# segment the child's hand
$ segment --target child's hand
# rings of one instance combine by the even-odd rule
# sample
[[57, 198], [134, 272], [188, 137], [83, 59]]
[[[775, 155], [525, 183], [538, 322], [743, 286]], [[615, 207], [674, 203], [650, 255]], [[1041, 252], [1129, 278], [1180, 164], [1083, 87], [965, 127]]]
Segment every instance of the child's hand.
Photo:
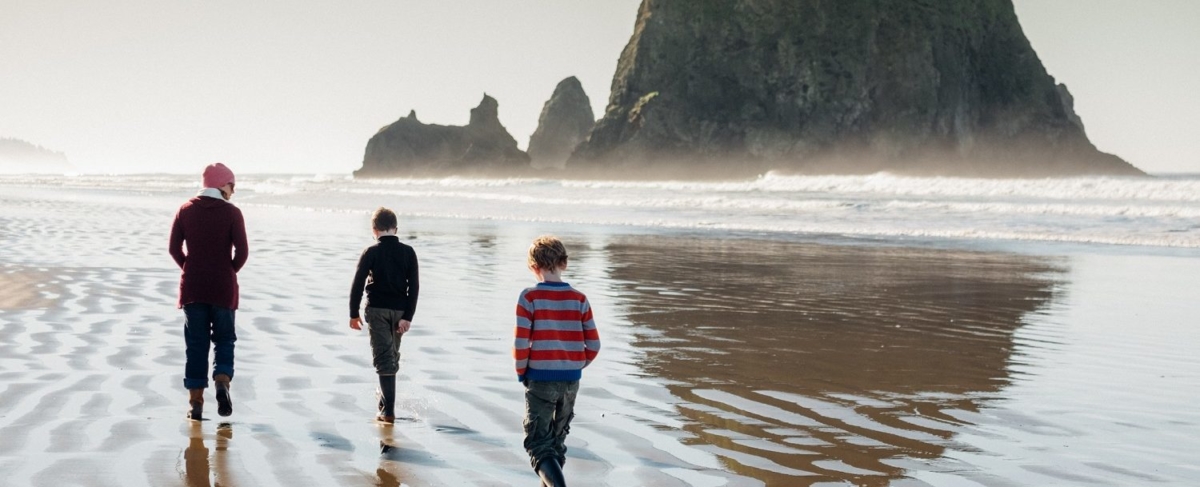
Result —
[[356, 330], [361, 330], [361, 319], [359, 318], [351, 318], [349, 322], [349, 325], [351, 329]]
[[409, 330], [411, 326], [411, 322], [408, 320], [403, 320], [403, 319], [398, 322], [397, 328], [397, 332], [401, 334], [405, 333]]

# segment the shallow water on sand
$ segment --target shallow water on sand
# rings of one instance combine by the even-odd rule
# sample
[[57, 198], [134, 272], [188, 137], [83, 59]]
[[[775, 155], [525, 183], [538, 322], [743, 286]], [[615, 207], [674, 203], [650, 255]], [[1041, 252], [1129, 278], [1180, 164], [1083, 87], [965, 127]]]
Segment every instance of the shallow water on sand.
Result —
[[1200, 479], [1193, 458], [1200, 450], [1200, 412], [1192, 404], [1200, 395], [1200, 361], [1193, 352], [1200, 335], [1191, 325], [1200, 263], [1193, 259], [1082, 255], [1050, 258], [1013, 254], [874, 247], [838, 247], [761, 242], [640, 238], [607, 247], [615, 264], [612, 274], [630, 294], [628, 318], [646, 333], [633, 343], [645, 352], [644, 369], [667, 381], [693, 436], [684, 442], [721, 456], [730, 470], [780, 485], [856, 484], [861, 485], [1074, 485], [1190, 484]]
[[522, 393], [509, 361], [514, 296], [532, 280], [523, 263], [528, 240], [541, 233], [559, 233], [573, 254], [567, 278], [591, 298], [605, 343], [598, 362], [585, 373], [568, 451], [567, 473], [578, 485], [929, 485], [1194, 485], [1199, 482], [1200, 400], [1200, 332], [1194, 326], [1200, 255], [1083, 247], [1014, 247], [1006, 251], [956, 248], [956, 244], [789, 242], [727, 234], [470, 220], [408, 219], [400, 237], [415, 246], [422, 265], [422, 295], [413, 330], [404, 337], [399, 406], [403, 420], [386, 427], [371, 423], [374, 389], [365, 334], [347, 328], [346, 295], [357, 254], [370, 242], [366, 212], [322, 212], [244, 204], [252, 253], [241, 279], [234, 417], [218, 418], [210, 394], [209, 421], [184, 421], [182, 314], [173, 306], [178, 273], [164, 250], [170, 217], [188, 193], [175, 190], [133, 194], [124, 191], [0, 186], [0, 283], [4, 283], [0, 331], [0, 484], [9, 485], [535, 485], [521, 446]]

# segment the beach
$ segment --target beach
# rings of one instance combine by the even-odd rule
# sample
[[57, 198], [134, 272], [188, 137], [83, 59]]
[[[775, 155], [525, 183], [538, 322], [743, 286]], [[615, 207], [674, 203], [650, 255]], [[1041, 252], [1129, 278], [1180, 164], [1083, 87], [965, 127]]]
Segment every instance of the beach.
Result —
[[[140, 180], [0, 179], [0, 477], [2, 485], [490, 486], [538, 484], [522, 448], [523, 391], [510, 360], [516, 296], [535, 282], [524, 263], [530, 240], [548, 232], [562, 237], [572, 257], [565, 278], [590, 298], [604, 344], [598, 360], [584, 372], [564, 470], [573, 485], [646, 486], [834, 486], [1194, 485], [1200, 482], [1200, 360], [1196, 354], [1200, 253], [1195, 196], [1112, 202], [1089, 193], [1081, 202], [1009, 201], [1005, 188], [970, 201], [912, 201], [929, 195], [925, 185], [887, 200], [890, 209], [951, 212], [934, 234], [921, 234], [919, 218], [896, 216], [885, 232], [842, 232], [834, 221], [815, 229], [784, 211], [862, 211], [831, 196], [814, 205], [752, 187], [700, 200], [672, 188], [590, 183], [479, 183], [375, 182], [249, 180], [232, 200], [245, 212], [251, 257], [240, 275], [233, 417], [217, 417], [211, 389], [203, 422], [185, 420], [183, 313], [175, 307], [179, 271], [166, 253], [168, 227], [178, 206], [195, 192], [193, 177], [148, 177]], [[369, 212], [384, 204], [400, 213], [400, 239], [414, 247], [421, 263], [421, 295], [412, 330], [402, 340], [396, 425], [374, 423], [375, 381], [366, 334], [348, 328], [347, 299], [356, 261], [370, 243]], [[968, 214], [992, 209], [1049, 216], [973, 239]], [[772, 213], [796, 226], [766, 231]], [[564, 204], [573, 218], [536, 217]], [[620, 205], [626, 200], [653, 201], [651, 206]], [[879, 215], [855, 221], [867, 228]]]

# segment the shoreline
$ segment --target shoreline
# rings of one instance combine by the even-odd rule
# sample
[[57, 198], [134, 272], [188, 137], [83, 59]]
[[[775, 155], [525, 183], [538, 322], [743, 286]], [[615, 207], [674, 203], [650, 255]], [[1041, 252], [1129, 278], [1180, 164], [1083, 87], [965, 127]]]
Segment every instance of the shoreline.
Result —
[[[495, 210], [496, 204], [485, 199], [466, 203], [474, 206], [461, 213], [448, 212], [433, 202], [410, 208], [413, 196], [382, 193], [347, 194], [342, 199], [317, 201], [301, 199], [307, 193], [256, 193], [254, 187], [265, 182], [249, 182], [234, 203], [242, 207], [351, 214], [363, 214], [375, 207], [365, 202], [385, 203], [393, 207], [402, 218], [472, 222], [503, 222], [518, 225], [548, 225], [567, 228], [574, 226], [600, 228], [611, 233], [647, 233], [662, 232], [697, 236], [703, 238], [750, 238], [787, 241], [912, 246], [930, 245], [941, 247], [1024, 252], [1048, 252], [1071, 253], [1094, 249], [1099, 252], [1140, 253], [1187, 256], [1200, 252], [1200, 241], [1191, 236], [1175, 237], [1173, 232], [1194, 232], [1199, 228], [1169, 230], [1160, 237], [1149, 237], [1139, 233], [1095, 237], [1037, 232], [975, 230], [968, 227], [921, 230], [876, 229], [868, 223], [851, 232], [834, 229], [779, 229], [763, 228], [758, 224], [723, 223], [654, 219], [621, 222], [619, 217], [605, 217], [601, 212], [608, 207], [587, 208], [581, 213], [572, 213], [570, 218], [556, 217], [531, 219], [525, 216]], [[193, 196], [192, 182], [179, 182], [182, 187], [146, 188], [133, 195], [124, 187], [61, 187], [57, 186], [13, 187], [23, 193], [22, 198], [54, 198], [57, 191], [77, 191], [73, 197], [84, 195], [89, 200], [106, 202], [118, 199], [150, 207], [171, 205], [178, 199]], [[1156, 238], [1169, 239], [1158, 242]]]

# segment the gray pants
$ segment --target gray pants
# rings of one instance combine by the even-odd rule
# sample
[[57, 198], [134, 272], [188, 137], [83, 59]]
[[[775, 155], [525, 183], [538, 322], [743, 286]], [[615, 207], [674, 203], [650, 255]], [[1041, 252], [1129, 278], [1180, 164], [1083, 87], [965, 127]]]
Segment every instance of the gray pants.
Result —
[[579, 387], [579, 381], [530, 381], [526, 385], [526, 411], [523, 423], [526, 436], [523, 444], [530, 457], [531, 464], [535, 470], [540, 462], [548, 458], [556, 458], [560, 464], [564, 464], [567, 449], [564, 443], [574, 414], [573, 410]]
[[367, 307], [364, 312], [364, 317], [368, 324], [374, 366], [378, 375], [396, 375], [399, 369], [399, 350], [402, 334], [396, 331], [398, 323], [404, 315], [404, 311], [388, 309]]

